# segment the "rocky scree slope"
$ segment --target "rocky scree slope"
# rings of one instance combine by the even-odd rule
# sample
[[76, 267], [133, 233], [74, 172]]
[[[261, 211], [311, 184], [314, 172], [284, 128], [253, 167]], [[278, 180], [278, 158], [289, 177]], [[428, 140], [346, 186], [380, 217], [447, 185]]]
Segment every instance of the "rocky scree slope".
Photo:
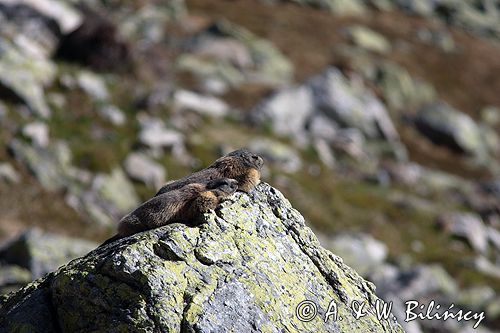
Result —
[[[395, 321], [379, 321], [371, 312], [358, 320], [354, 319], [350, 305], [354, 300], [374, 306], [377, 298], [374, 293], [374, 286], [344, 264], [341, 258], [322, 248], [312, 231], [306, 226], [303, 218], [280, 192], [263, 182], [250, 194], [236, 193], [217, 210], [204, 216], [204, 222], [196, 227], [174, 224], [129, 237], [99, 248], [34, 282], [2, 301], [0, 312], [0, 331], [61, 332], [87, 332], [96, 331], [121, 332], [334, 332], [403, 332]], [[317, 304], [318, 316], [308, 322], [298, 321], [295, 310], [298, 304], [307, 299]], [[324, 321], [328, 305], [332, 300], [338, 307], [338, 315], [344, 319]]]

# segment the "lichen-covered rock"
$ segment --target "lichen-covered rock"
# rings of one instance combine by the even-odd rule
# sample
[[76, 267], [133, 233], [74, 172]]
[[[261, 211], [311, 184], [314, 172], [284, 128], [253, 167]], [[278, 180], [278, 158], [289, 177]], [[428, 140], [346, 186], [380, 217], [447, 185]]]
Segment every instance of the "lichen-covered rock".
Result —
[[[204, 223], [193, 228], [182, 224], [173, 224], [126, 238], [99, 248], [82, 258], [76, 260], [26, 287], [2, 301], [0, 308], [0, 331], [61, 332], [86, 332], [95, 331], [118, 332], [373, 332], [403, 332], [393, 319], [378, 321], [372, 311], [355, 321], [351, 305], [353, 301], [364, 302], [371, 308], [378, 299], [374, 293], [374, 286], [360, 277], [356, 272], [344, 264], [341, 258], [322, 248], [302, 217], [277, 190], [266, 184], [261, 184], [250, 194], [237, 193], [215, 211], [204, 216]], [[296, 317], [296, 308], [303, 300], [311, 300], [317, 307], [318, 315], [305, 323]], [[334, 302], [341, 320], [325, 319], [330, 302]], [[298, 313], [306, 316], [314, 312], [302, 311]]]

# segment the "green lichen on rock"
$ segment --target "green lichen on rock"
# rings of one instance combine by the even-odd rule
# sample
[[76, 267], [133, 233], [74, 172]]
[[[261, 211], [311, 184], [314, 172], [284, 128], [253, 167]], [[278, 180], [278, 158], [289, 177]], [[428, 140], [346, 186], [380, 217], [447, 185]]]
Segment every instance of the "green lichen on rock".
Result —
[[[56, 326], [63, 332], [109, 331], [114, 332], [312, 332], [402, 332], [400, 326], [393, 321], [378, 320], [371, 312], [355, 321], [351, 307], [352, 301], [365, 302], [372, 310], [377, 298], [372, 285], [343, 263], [341, 258], [322, 248], [312, 231], [306, 226], [303, 218], [277, 190], [266, 184], [261, 184], [250, 194], [237, 193], [214, 212], [205, 215], [203, 223], [195, 227], [189, 227], [183, 224], [173, 224], [126, 238], [99, 248], [84, 257], [74, 261], [12, 295], [2, 303], [0, 314], [0, 330], [19, 331], [26, 328], [33, 332], [52, 332]], [[318, 315], [309, 322], [301, 322], [296, 315], [296, 306], [305, 299], [317, 304]], [[337, 305], [338, 313], [342, 320], [324, 320], [331, 301]]]

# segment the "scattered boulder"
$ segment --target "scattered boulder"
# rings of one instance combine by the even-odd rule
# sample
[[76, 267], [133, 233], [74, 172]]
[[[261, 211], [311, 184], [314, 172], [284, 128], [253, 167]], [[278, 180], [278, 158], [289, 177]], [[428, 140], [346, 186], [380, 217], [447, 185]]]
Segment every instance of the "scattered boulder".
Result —
[[374, 73], [371, 78], [375, 84], [381, 88], [383, 93], [384, 99], [389, 109], [394, 110], [399, 110], [407, 112], [412, 111], [432, 102], [436, 100], [436, 91], [432, 85], [409, 74], [407, 70], [397, 64], [389, 62], [385, 62], [374, 69]]
[[480, 112], [482, 120], [488, 125], [493, 127], [499, 124], [500, 124], [500, 108], [493, 106], [490, 106], [483, 108]]
[[480, 272], [486, 275], [496, 279], [500, 279], [500, 268], [496, 263], [492, 262], [487, 258], [485, 256], [479, 255], [480, 256], [476, 257], [473, 263], [473, 267], [479, 271]]
[[16, 183], [20, 183], [21, 177], [17, 171], [12, 167], [12, 165], [6, 162], [0, 162], [0, 182]]
[[146, 185], [152, 188], [156, 189], [161, 187], [165, 182], [166, 174], [165, 170], [161, 165], [150, 158], [146, 155], [142, 153], [131, 153], [126, 157], [124, 164], [124, 168], [129, 177], [134, 180], [142, 182]]
[[[351, 155], [358, 158], [364, 155], [365, 148], [363, 144], [365, 137], [372, 139], [387, 140], [395, 147], [399, 145], [399, 136], [382, 102], [364, 86], [362, 79], [354, 74], [348, 77], [335, 67], [330, 67], [321, 74], [314, 77], [301, 86], [285, 88], [278, 91], [260, 103], [251, 111], [250, 116], [253, 122], [263, 125], [271, 125], [274, 133], [292, 137], [300, 143], [306, 143], [310, 140], [314, 141], [320, 139], [324, 140], [334, 147], [347, 152]], [[350, 143], [358, 144], [354, 150], [350, 147]]]
[[144, 145], [156, 151], [166, 148], [170, 148], [173, 152], [178, 154], [185, 151], [184, 142], [184, 136], [176, 130], [167, 128], [162, 120], [155, 118], [145, 117], [144, 119], [140, 119], [141, 129], [139, 135], [139, 142]]
[[391, 48], [391, 44], [383, 35], [368, 28], [363, 26], [353, 26], [348, 29], [347, 32], [350, 38], [354, 44], [369, 51], [372, 51], [384, 54], [390, 52]]
[[57, 57], [65, 60], [79, 63], [85, 65], [90, 66], [94, 69], [104, 71], [125, 69], [128, 65], [130, 60], [130, 54], [129, 47], [126, 42], [121, 39], [115, 24], [103, 15], [87, 7], [82, 10], [83, 18], [81, 24], [74, 30], [63, 36], [60, 41], [56, 54]]
[[0, 295], [4, 295], [10, 292], [16, 291], [20, 288], [33, 280], [32, 275], [30, 271], [26, 269], [16, 265], [10, 265], [2, 264], [0, 267]]
[[297, 3], [310, 6], [328, 10], [335, 14], [340, 15], [357, 15], [364, 14], [366, 10], [363, 1], [359, 0], [289, 0]]
[[138, 205], [140, 201], [135, 191], [133, 186], [121, 168], [114, 168], [110, 174], [99, 174], [95, 177], [91, 188], [98, 193], [102, 199], [113, 204], [119, 212], [125, 213], [130, 211]]
[[[1, 0], [2, 6], [7, 5], [13, 7], [12, 9], [21, 11], [30, 9], [37, 12], [39, 17], [49, 18], [55, 21], [62, 33], [67, 33], [77, 28], [82, 19], [78, 11], [69, 5], [67, 1], [53, 0]], [[12, 18], [12, 12], [9, 16]]]
[[477, 286], [468, 289], [462, 290], [458, 293], [457, 299], [458, 303], [470, 309], [485, 309], [488, 303], [489, 303], [495, 299], [495, 291], [491, 287], [487, 286]]
[[47, 125], [43, 122], [35, 122], [27, 124], [23, 127], [22, 131], [23, 135], [31, 139], [32, 143], [36, 146], [44, 148], [49, 145], [49, 129]]
[[445, 52], [449, 53], [454, 52], [457, 50], [453, 37], [448, 30], [444, 29], [438, 29], [436, 30], [432, 29], [422, 28], [417, 31], [417, 35], [419, 39], [429, 44], [434, 45]]
[[382, 102], [378, 99], [365, 86], [361, 78], [355, 75], [347, 77], [341, 73], [341, 71], [335, 68], [328, 68], [325, 72], [311, 79], [308, 84], [313, 92], [315, 103], [315, 107], [320, 110], [343, 126], [358, 128], [369, 138], [384, 138], [388, 140], [398, 140], [399, 136]]
[[38, 229], [30, 229], [21, 235], [16, 239], [7, 244], [0, 249], [0, 260], [5, 263], [18, 266], [27, 269], [31, 272], [32, 279], [38, 278], [50, 272], [55, 270], [60, 266], [65, 264], [75, 258], [83, 255], [95, 248], [96, 244], [91, 242], [48, 233], [44, 233]]
[[143, 5], [137, 10], [133, 12], [133, 15], [128, 15], [119, 26], [120, 31], [120, 35], [126, 36], [128, 40], [141, 40], [141, 47], [147, 40], [147, 43], [158, 43], [164, 40], [168, 35], [165, 26], [169, 23], [183, 19], [188, 14], [184, 0], [175, 0], [166, 2], [152, 4], [150, 3]]
[[122, 110], [117, 107], [113, 105], [106, 105], [99, 109], [98, 111], [101, 116], [111, 122], [113, 125], [118, 126], [123, 126], [126, 122], [126, 117]]
[[486, 232], [491, 245], [495, 248], [498, 253], [500, 253], [500, 231], [495, 228], [491, 226], [487, 226], [486, 228]]
[[456, 237], [465, 238], [472, 247], [472, 248], [480, 253], [485, 253], [488, 247], [488, 236], [486, 227], [479, 216], [475, 214], [454, 212], [445, 214], [439, 217], [438, 223], [445, 231]]
[[173, 97], [174, 107], [178, 108], [181, 110], [189, 110], [194, 111], [202, 115], [213, 117], [221, 117], [226, 115], [229, 110], [229, 106], [223, 101], [215, 97], [211, 96], [204, 96], [190, 91], [184, 90], [179, 90], [175, 92]]
[[289, 60], [271, 43], [254, 35], [248, 30], [226, 21], [219, 21], [200, 33], [190, 40], [187, 47], [188, 53], [182, 55], [178, 61], [178, 67], [182, 70], [190, 72], [204, 80], [210, 80], [217, 79], [225, 82], [232, 86], [238, 86], [244, 83], [250, 83], [274, 86], [284, 85], [292, 79], [293, 73], [293, 67]]
[[382, 264], [386, 259], [388, 254], [388, 250], [386, 245], [367, 234], [340, 234], [342, 235], [337, 235], [331, 239], [325, 239], [322, 243], [326, 248], [330, 249], [335, 253], [342, 257], [345, 262], [354, 268], [357, 272], [363, 276], [367, 276], [373, 269]]
[[250, 114], [255, 122], [266, 125], [271, 125], [274, 133], [281, 136], [289, 136], [294, 137], [299, 141], [305, 140], [306, 134], [306, 123], [311, 116], [313, 111], [314, 103], [313, 95], [308, 86], [301, 86], [299, 87], [291, 87], [282, 89], [277, 91], [268, 98], [259, 103]]
[[109, 92], [106, 83], [102, 77], [90, 71], [83, 70], [78, 73], [76, 78], [76, 82], [80, 88], [96, 101], [105, 101], [109, 99]]
[[[377, 320], [373, 310], [355, 320], [350, 307], [354, 299], [373, 307], [377, 299], [373, 285], [363, 279], [337, 256], [322, 248], [302, 217], [277, 190], [266, 184], [261, 184], [251, 194], [237, 193], [217, 211], [205, 214], [203, 225], [188, 228], [185, 224], [173, 224], [126, 238], [99, 248], [84, 257], [74, 261], [1, 301], [0, 312], [0, 329], [7, 331], [23, 328], [35, 332], [59, 332], [126, 330], [133, 328], [149, 331], [244, 332], [316, 331], [345, 332], [363, 330], [371, 331], [402, 332], [401, 327], [393, 320]], [[330, 301], [334, 301], [343, 320], [325, 320]], [[317, 309], [317, 314], [307, 318]]]
[[302, 167], [302, 161], [296, 150], [287, 145], [277, 141], [269, 139], [260, 138], [252, 140], [248, 145], [249, 149], [263, 157], [265, 161], [278, 166], [283, 172], [293, 173], [299, 171]]
[[67, 144], [61, 141], [54, 142], [49, 146], [45, 148], [28, 145], [17, 139], [13, 139], [9, 144], [9, 148], [17, 160], [28, 167], [34, 174], [42, 186], [49, 191], [60, 190], [66, 188], [69, 182], [67, 175], [71, 166], [71, 152]]
[[444, 103], [438, 102], [423, 107], [419, 111], [415, 120], [415, 124], [418, 130], [436, 144], [445, 146], [455, 152], [474, 156], [482, 160], [487, 159], [491, 150], [496, 151], [500, 147], [489, 147], [488, 142], [489, 141], [486, 137], [488, 130], [477, 125], [472, 118], [467, 115], [456, 110]]
[[0, 96], [8, 97], [16, 101], [20, 101], [24, 103], [37, 115], [46, 119], [52, 114], [46, 102], [44, 95], [44, 86], [48, 85], [53, 79], [55, 74], [55, 67], [53, 63], [43, 58], [38, 58], [24, 54], [15, 46], [7, 40], [0, 36]]
[[[437, 328], [431, 328], [426, 325], [432, 325], [429, 320], [405, 321], [406, 315], [406, 307], [405, 302], [409, 300], [415, 300], [423, 304], [428, 304], [432, 300], [443, 306], [442, 312], [447, 308], [447, 304], [453, 303], [453, 298], [458, 292], [458, 288], [453, 278], [439, 265], [420, 265], [407, 269], [399, 269], [393, 266], [387, 264], [380, 265], [368, 278], [377, 285], [377, 292], [387, 301], [392, 302], [393, 306], [392, 310], [397, 319], [401, 322], [405, 332], [418, 333], [431, 331]], [[438, 323], [440, 330], [448, 332], [450, 324], [452, 327], [451, 332], [457, 332], [458, 327], [454, 323], [439, 321]], [[463, 327], [467, 325], [460, 325]]]
[[438, 19], [449, 25], [455, 26], [480, 36], [493, 38], [497, 39], [500, 38], [500, 24], [497, 17], [500, 15], [500, 10], [494, 1], [483, 0], [475, 1], [458, 1], [454, 0], [448, 1], [420, 0], [396, 0], [392, 2], [398, 7], [411, 14], [417, 15], [433, 19]]

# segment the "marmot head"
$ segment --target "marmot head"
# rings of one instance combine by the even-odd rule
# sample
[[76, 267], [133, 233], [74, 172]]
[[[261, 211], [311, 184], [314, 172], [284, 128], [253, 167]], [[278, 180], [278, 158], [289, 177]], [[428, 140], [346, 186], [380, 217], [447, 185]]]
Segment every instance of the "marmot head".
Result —
[[252, 168], [258, 170], [262, 168], [264, 161], [260, 156], [253, 153], [246, 149], [240, 149], [232, 152], [222, 157], [215, 161], [214, 165], [224, 165], [231, 164], [233, 168], [246, 169], [250, 169]]
[[229, 195], [234, 193], [238, 188], [238, 181], [234, 180], [235, 179], [223, 178], [219, 178], [221, 179], [216, 179], [208, 182], [206, 185], [206, 189], [209, 190], [215, 190], [221, 192], [226, 195]]

